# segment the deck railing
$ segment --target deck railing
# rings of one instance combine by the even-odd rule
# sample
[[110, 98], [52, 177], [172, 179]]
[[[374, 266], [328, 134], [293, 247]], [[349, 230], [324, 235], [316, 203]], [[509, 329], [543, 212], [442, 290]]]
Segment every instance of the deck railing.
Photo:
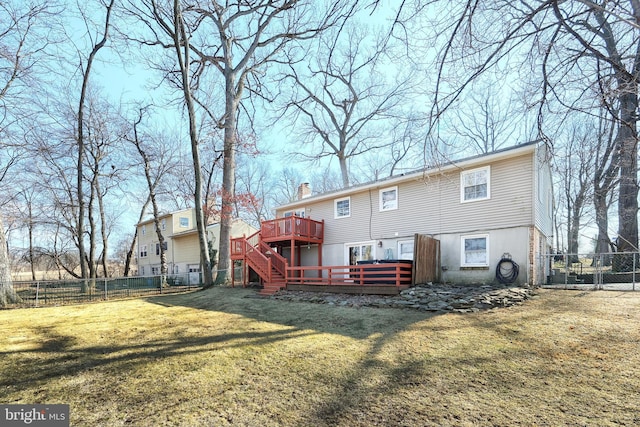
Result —
[[287, 283], [294, 285], [361, 285], [374, 286], [379, 285], [410, 286], [412, 283], [412, 268], [411, 264], [405, 263], [384, 263], [380, 264], [371, 264], [340, 266], [320, 266], [298, 267], [288, 267]]
[[246, 249], [249, 247], [256, 247], [260, 241], [260, 231], [259, 231], [248, 237], [231, 238], [231, 247], [230, 254], [232, 259], [240, 259], [244, 257]]
[[246, 258], [251, 266], [267, 283], [271, 282], [272, 276], [271, 267], [272, 269], [271, 259], [267, 257], [256, 248], [250, 245], [249, 240], [244, 240], [243, 243], [244, 245], [243, 252]]
[[276, 250], [265, 243], [261, 241], [258, 246], [259, 250], [263, 255], [271, 260], [271, 266], [277, 271], [284, 277], [286, 278], [286, 270], [288, 263], [286, 259], [278, 253], [277, 254]]
[[272, 220], [263, 221], [261, 225], [261, 235], [262, 239], [271, 240], [283, 240], [296, 237], [316, 241], [322, 241], [324, 236], [324, 222], [316, 221], [309, 218], [305, 218], [294, 216], [279, 218]]

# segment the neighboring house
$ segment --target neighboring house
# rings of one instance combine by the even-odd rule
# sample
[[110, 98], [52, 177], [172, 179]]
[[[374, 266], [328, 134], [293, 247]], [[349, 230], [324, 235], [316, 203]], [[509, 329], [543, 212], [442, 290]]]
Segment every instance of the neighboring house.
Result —
[[[165, 242], [165, 250], [169, 274], [197, 273], [201, 271], [200, 260], [200, 252], [197, 228], [195, 221], [195, 208], [172, 212], [162, 215], [159, 219], [160, 226]], [[138, 268], [138, 275], [142, 276], [160, 274], [160, 246], [153, 219], [148, 219], [137, 224], [138, 234], [137, 244]], [[234, 220], [232, 226], [231, 237], [239, 237], [255, 233], [256, 229], [240, 220]], [[218, 250], [220, 238], [220, 223], [215, 223], [207, 225], [207, 239], [213, 245], [213, 249]]]
[[[413, 259], [417, 239], [423, 234], [439, 241], [439, 276], [442, 281], [469, 284], [495, 282], [496, 267], [506, 253], [520, 267], [516, 284], [542, 284], [550, 272], [544, 256], [551, 251], [553, 197], [551, 171], [545, 146], [536, 142], [532, 142], [406, 174], [337, 191], [305, 197], [277, 208], [276, 217], [288, 227], [287, 217], [293, 216], [297, 223], [307, 223], [322, 229], [317, 244], [292, 241], [268, 242], [294, 266], [339, 266], [352, 265], [360, 261]], [[262, 235], [273, 235], [265, 226], [275, 226], [270, 222], [264, 222]], [[292, 246], [295, 255], [290, 257]]]

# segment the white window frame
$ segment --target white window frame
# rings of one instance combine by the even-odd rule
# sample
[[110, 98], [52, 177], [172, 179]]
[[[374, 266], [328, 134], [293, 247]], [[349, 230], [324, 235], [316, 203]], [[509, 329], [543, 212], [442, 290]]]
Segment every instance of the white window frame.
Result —
[[[491, 175], [490, 166], [483, 167], [460, 172], [460, 197], [461, 203], [466, 203], [490, 199], [491, 193]], [[465, 189], [467, 186], [465, 185], [466, 177], [477, 173], [482, 171], [486, 171], [486, 197], [481, 197], [466, 199], [465, 196]]]
[[[413, 260], [414, 254], [414, 249], [415, 241], [416, 240], [413, 239], [409, 240], [401, 240], [397, 242], [397, 249], [398, 259], [402, 259]], [[406, 244], [410, 244], [412, 245], [412, 249], [411, 256], [410, 258], [403, 257], [401, 249], [402, 245], [408, 245]]]
[[[462, 267], [489, 267], [490, 251], [490, 245], [489, 234], [476, 234], [472, 235], [465, 235], [461, 236], [461, 259], [460, 257]], [[476, 239], [480, 239], [485, 238], [485, 262], [466, 262], [466, 253], [465, 244], [467, 240]]]
[[[350, 196], [348, 197], [344, 197], [339, 199], [335, 199], [334, 202], [334, 219], [346, 218], [351, 216], [351, 200]], [[338, 203], [344, 201], [348, 201], [349, 211], [348, 209], [348, 214], [344, 215], [339, 215], [338, 208]]]
[[[391, 187], [385, 188], [379, 190], [379, 212], [394, 210], [398, 209], [398, 186]], [[390, 193], [394, 191], [395, 197], [393, 200], [388, 201], [387, 206], [385, 206], [384, 195], [386, 193]]]
[[[365, 241], [363, 242], [352, 242], [344, 244], [344, 255], [345, 265], [352, 265], [350, 258], [349, 249], [353, 247], [357, 247], [361, 250], [364, 247], [371, 246], [371, 251], [370, 256], [372, 257], [368, 260], [376, 260], [376, 241]], [[362, 253], [359, 254], [362, 259]]]
[[146, 225], [142, 225], [141, 228], [141, 234], [142, 236], [146, 235]]
[[143, 258], [148, 256], [148, 249], [147, 245], [142, 245], [140, 249], [140, 257]]
[[161, 222], [161, 230], [166, 230], [166, 219], [163, 219]]
[[[189, 226], [189, 218], [187, 217], [180, 217], [179, 220], [179, 226], [182, 228], [188, 228]], [[186, 223], [186, 225], [184, 224], [183, 223], [183, 219]]]

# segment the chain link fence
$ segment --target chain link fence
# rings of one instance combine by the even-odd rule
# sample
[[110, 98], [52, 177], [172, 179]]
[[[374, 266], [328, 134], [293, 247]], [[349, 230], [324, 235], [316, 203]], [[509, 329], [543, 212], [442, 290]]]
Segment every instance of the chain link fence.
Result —
[[202, 283], [200, 273], [186, 273], [163, 276], [144, 276], [113, 278], [101, 278], [81, 280], [50, 280], [13, 282], [13, 288], [20, 300], [19, 302], [10, 305], [6, 308], [52, 306], [118, 299], [133, 297], [184, 292], [200, 288]]
[[544, 256], [544, 261], [549, 267], [549, 274], [543, 287], [561, 289], [604, 290], [633, 291], [640, 290], [640, 252], [625, 252], [623, 253], [597, 253], [575, 254], [553, 254]]

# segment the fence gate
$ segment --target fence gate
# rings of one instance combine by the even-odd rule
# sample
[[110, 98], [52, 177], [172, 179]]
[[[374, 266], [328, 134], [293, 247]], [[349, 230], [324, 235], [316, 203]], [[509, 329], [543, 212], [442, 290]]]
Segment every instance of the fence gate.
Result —
[[413, 283], [417, 284], [440, 281], [440, 266], [441, 262], [440, 241], [427, 235], [415, 234], [414, 241]]
[[574, 254], [556, 254], [546, 255], [551, 274], [547, 278], [545, 287], [570, 289], [601, 290], [625, 290], [633, 291], [640, 290], [640, 253], [596, 253]]

